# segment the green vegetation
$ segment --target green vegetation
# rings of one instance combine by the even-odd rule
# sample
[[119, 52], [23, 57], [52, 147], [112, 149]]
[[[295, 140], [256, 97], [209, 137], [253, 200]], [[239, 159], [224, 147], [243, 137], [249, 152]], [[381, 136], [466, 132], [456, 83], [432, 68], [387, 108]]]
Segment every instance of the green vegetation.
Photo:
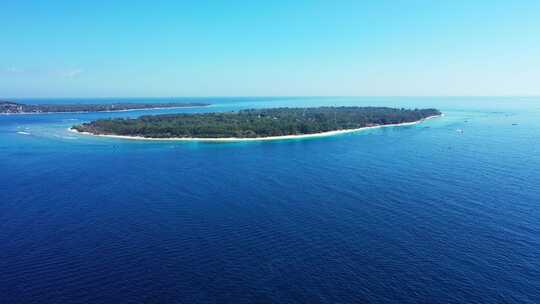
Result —
[[105, 104], [24, 104], [6, 101], [0, 101], [0, 114], [14, 114], [37, 113], [50, 113], [73, 112], [96, 112], [119, 111], [142, 109], [161, 108], [194, 107], [195, 106], [206, 106], [209, 104], [201, 103], [127, 103]]
[[78, 131], [101, 135], [113, 135], [136, 136], [151, 138], [169, 138], [176, 137], [199, 138], [225, 138], [229, 137], [246, 138], [309, 134], [348, 129], [354, 129], [371, 126], [402, 123], [419, 121], [428, 117], [442, 114], [437, 109], [416, 109], [412, 110], [381, 107], [322, 107], [318, 108], [281, 108], [250, 110], [243, 110], [238, 112], [216, 113], [184, 114], [144, 116], [134, 119], [102, 119], [72, 127]]

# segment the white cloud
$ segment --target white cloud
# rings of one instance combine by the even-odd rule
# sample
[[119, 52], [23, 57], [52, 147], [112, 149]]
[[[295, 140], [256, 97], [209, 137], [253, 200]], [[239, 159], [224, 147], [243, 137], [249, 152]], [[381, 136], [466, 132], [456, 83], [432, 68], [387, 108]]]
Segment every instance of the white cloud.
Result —
[[62, 70], [59, 72], [60, 76], [67, 78], [74, 78], [80, 75], [84, 72], [84, 70], [79, 68], [75, 68], [77, 69], [72, 69]]
[[21, 68], [13, 67], [9, 67], [1, 70], [3, 72], [11, 74], [20, 74], [25, 72], [26, 70]]
[[5, 68], [0, 68], [0, 75], [10, 75], [12, 76], [19, 75], [27, 77], [33, 77], [44, 78], [42, 77], [51, 78], [73, 78], [77, 77], [82, 74], [84, 70], [80, 68], [51, 68], [47, 69], [39, 68], [30, 68], [10, 67]]

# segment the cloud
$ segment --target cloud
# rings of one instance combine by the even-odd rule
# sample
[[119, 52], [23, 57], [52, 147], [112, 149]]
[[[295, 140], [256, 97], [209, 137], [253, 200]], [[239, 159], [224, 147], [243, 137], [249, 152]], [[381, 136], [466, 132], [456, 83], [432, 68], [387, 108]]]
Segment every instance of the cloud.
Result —
[[1, 69], [2, 72], [10, 74], [21, 74], [25, 72], [26, 72], [26, 70], [21, 68], [13, 67], [9, 67], [7, 68]]
[[10, 75], [12, 76], [19, 75], [27, 77], [41, 77], [64, 78], [74, 78], [80, 76], [85, 71], [80, 68], [45, 68], [47, 69], [39, 68], [31, 68], [9, 67], [6, 68], [0, 68], [0, 75]]
[[64, 70], [60, 71], [59, 75], [65, 78], [74, 78], [80, 75], [84, 72], [84, 70], [79, 68], [75, 68], [77, 69], [72, 69]]

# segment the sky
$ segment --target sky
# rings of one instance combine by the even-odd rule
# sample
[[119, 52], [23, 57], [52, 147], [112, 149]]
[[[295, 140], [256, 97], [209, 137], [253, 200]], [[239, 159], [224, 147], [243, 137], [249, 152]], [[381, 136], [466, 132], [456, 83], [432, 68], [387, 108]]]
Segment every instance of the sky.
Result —
[[24, 98], [33, 97], [146, 97], [199, 96], [509, 96], [540, 95], [540, 1], [536, 0], [449, 0], [445, 1], [421, 0], [348, 0], [196, 1], [81, 1], [69, 0], [43, 1], [2, 1], [0, 12], [0, 97]]

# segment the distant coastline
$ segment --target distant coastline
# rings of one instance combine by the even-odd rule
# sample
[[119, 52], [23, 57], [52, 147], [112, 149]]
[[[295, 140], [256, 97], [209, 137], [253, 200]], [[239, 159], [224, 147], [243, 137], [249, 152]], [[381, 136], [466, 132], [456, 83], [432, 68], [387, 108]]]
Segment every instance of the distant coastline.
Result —
[[221, 138], [207, 138], [185, 137], [157, 138], [137, 136], [116, 135], [106, 134], [95, 134], [88, 132], [81, 132], [72, 127], [67, 129], [68, 131], [82, 135], [119, 139], [133, 140], [154, 141], [184, 141], [207, 142], [231, 142], [254, 141], [273, 141], [278, 140], [299, 139], [323, 137], [327, 137], [373, 129], [388, 127], [395, 127], [415, 125], [427, 120], [444, 116], [442, 113], [438, 115], [433, 115], [416, 121], [394, 124], [387, 124], [351, 129], [346, 129], [324, 132], [308, 134], [289, 135], [246, 138], [233, 137]]
[[187, 106], [165, 107], [139, 108], [132, 109], [118, 110], [94, 111], [84, 111], [62, 112], [32, 112], [10, 113], [6, 113], [0, 112], [0, 115], [36, 115], [59, 114], [75, 114], [98, 113], [107, 113], [128, 112], [137, 111], [150, 110], [154, 110], [177, 109], [184, 109], [195, 108], [210, 107], [212, 104], [204, 104], [206, 105], [194, 106]]
[[197, 108], [210, 106], [210, 104], [204, 103], [160, 103], [156, 104], [148, 103], [126, 103], [104, 104], [25, 104], [6, 101], [0, 101], [0, 115], [18, 115], [41, 114], [73, 114], [96, 113], [126, 112], [130, 111], [149, 110], [171, 109], [188, 108]]

